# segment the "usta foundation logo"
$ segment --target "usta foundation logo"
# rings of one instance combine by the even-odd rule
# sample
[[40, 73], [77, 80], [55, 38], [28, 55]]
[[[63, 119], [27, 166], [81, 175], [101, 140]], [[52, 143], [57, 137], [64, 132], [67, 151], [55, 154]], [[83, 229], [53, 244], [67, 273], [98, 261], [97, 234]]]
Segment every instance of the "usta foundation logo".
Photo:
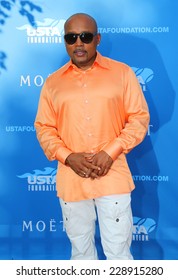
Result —
[[44, 20], [42, 21], [36, 21], [35, 24], [38, 27], [33, 27], [29, 24], [26, 24], [17, 28], [18, 30], [23, 31], [25, 30], [26, 31], [27, 41], [28, 43], [35, 44], [49, 44], [53, 43], [57, 44], [62, 43], [62, 37], [64, 33], [64, 24], [66, 20], [63, 19], [57, 20], [50, 18], [44, 18]]

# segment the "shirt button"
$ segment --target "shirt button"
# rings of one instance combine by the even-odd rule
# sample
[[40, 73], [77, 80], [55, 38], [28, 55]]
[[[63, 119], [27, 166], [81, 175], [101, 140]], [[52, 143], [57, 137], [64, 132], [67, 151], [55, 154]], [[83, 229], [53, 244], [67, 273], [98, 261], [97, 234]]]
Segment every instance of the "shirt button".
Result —
[[89, 117], [86, 117], [86, 120], [89, 120], [87, 121], [91, 120], [91, 117], [87, 116]]

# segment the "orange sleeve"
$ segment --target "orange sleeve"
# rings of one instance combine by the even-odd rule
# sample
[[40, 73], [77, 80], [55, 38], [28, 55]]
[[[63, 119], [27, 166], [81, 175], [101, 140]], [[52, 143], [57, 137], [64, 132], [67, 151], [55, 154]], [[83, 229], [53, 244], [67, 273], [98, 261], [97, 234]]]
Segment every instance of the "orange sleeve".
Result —
[[49, 160], [57, 160], [63, 163], [64, 164], [66, 159], [71, 152], [66, 146], [58, 134], [57, 130], [56, 121], [56, 114], [52, 105], [52, 101], [50, 95], [50, 89], [48, 88], [47, 81], [46, 81], [42, 89], [38, 106], [38, 109], [34, 125], [35, 125], [36, 130], [37, 138], [46, 156]]
[[144, 96], [138, 81], [135, 74], [129, 66], [129, 70], [125, 76], [125, 80], [124, 103], [123, 103], [125, 114], [125, 126], [121, 131], [120, 135], [106, 146], [103, 150], [109, 154], [114, 161], [122, 152], [127, 153], [140, 143], [142, 142], [147, 132], [150, 118], [148, 107]]

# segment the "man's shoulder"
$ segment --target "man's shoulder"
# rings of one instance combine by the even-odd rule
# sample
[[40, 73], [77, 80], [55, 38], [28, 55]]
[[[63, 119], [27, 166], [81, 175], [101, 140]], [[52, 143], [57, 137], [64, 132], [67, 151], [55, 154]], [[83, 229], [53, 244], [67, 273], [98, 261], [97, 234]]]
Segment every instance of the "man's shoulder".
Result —
[[116, 59], [109, 56], [102, 55], [101, 53], [97, 52], [98, 55], [97, 56], [96, 60], [99, 64], [105, 68], [112, 70], [128, 71], [129, 68], [130, 70], [130, 66], [127, 64]]
[[65, 71], [69, 68], [69, 62], [65, 64], [59, 68], [55, 71], [53, 72], [47, 77], [46, 82], [50, 83], [55, 82], [55, 81], [60, 79]]
[[121, 61], [117, 60], [113, 58], [108, 57], [104, 57], [107, 61], [109, 66], [112, 68], [115, 67], [113, 68], [119, 69], [123, 71], [128, 71], [131, 67], [127, 64]]

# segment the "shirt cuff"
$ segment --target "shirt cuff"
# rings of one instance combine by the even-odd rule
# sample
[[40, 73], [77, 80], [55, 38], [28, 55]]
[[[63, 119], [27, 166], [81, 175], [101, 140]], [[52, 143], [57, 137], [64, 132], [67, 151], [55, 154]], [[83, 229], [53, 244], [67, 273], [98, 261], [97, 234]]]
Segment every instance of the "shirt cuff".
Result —
[[56, 160], [60, 161], [62, 164], [65, 164], [65, 161], [68, 156], [73, 152], [67, 148], [63, 147], [60, 147], [57, 152], [56, 155]]
[[115, 140], [111, 142], [101, 150], [104, 150], [113, 160], [113, 161], [117, 159], [119, 155], [123, 152], [123, 149], [120, 143], [116, 140]]

